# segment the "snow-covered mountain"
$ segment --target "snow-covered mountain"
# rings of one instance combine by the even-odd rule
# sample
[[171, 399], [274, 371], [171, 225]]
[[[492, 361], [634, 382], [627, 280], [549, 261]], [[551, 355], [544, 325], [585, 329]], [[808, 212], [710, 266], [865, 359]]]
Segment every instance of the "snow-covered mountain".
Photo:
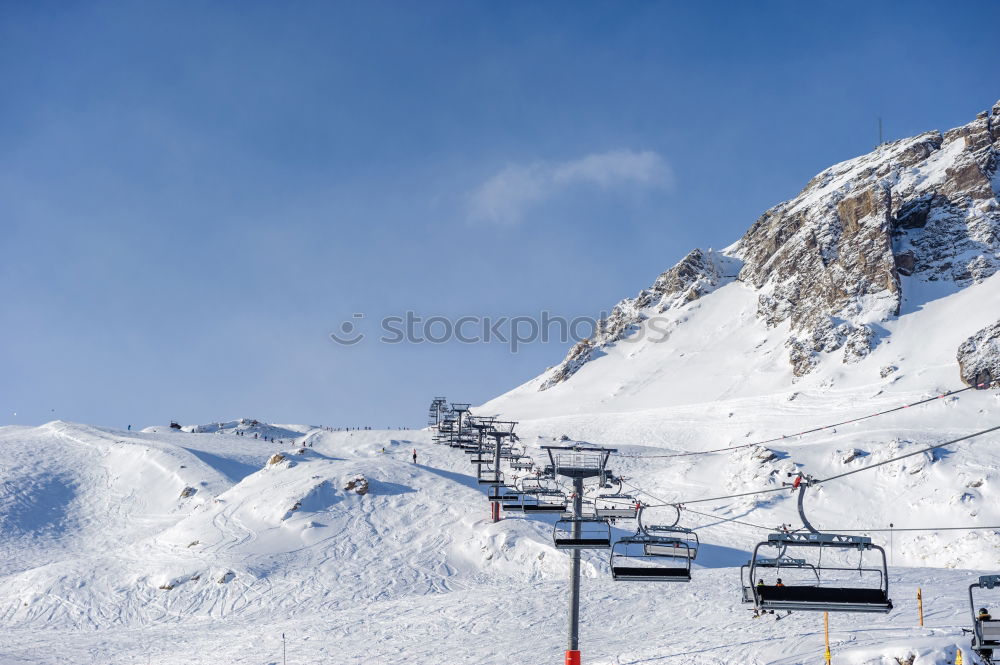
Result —
[[[816, 175], [796, 197], [768, 209], [735, 244], [719, 252], [694, 250], [635, 297], [617, 303], [594, 337], [577, 343], [560, 365], [547, 371], [532, 387], [544, 391], [570, 379], [588, 362], [602, 357], [610, 346], [645, 332], [647, 337], [665, 338], [688, 320], [686, 314], [701, 307], [712, 308], [726, 295], [706, 302], [704, 297], [726, 287], [746, 291], [754, 319], [779, 335], [794, 378], [812, 373], [826, 356], [836, 353], [843, 363], [857, 363], [891, 338], [886, 324], [921, 305], [929, 297], [983, 282], [1000, 268], [1000, 101], [988, 112], [982, 112], [970, 123], [943, 133], [935, 131], [881, 145], [874, 152], [833, 166]], [[769, 347], [754, 356], [773, 353]], [[713, 336], [703, 324], [701, 334]]]

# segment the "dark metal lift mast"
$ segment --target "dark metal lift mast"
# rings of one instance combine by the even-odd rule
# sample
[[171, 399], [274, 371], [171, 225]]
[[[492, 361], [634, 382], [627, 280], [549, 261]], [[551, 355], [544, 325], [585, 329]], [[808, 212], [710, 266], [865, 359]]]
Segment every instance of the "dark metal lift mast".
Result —
[[[481, 460], [484, 449], [484, 435], [493, 428], [493, 417], [471, 417], [469, 425], [478, 431], [478, 448], [475, 456]], [[481, 464], [476, 464], [477, 470], [476, 476], [478, 481], [482, 477]]]
[[[499, 495], [499, 486], [502, 442], [505, 437], [514, 437], [513, 430], [517, 423], [510, 421], [493, 421], [493, 430], [488, 433], [495, 438], [494, 459], [494, 476], [498, 483], [495, 491]], [[493, 522], [500, 522], [500, 500], [491, 502], [491, 514]]]
[[[541, 446], [548, 452], [555, 474], [572, 478], [574, 491], [572, 508], [574, 521], [572, 525], [572, 537], [575, 541], [581, 538], [581, 525], [584, 479], [589, 477], [604, 476], [608, 458], [616, 449], [594, 447], [564, 446]], [[569, 613], [567, 649], [565, 655], [565, 665], [581, 665], [579, 646], [580, 567], [580, 549], [571, 550], [570, 566]]]
[[457, 425], [457, 429], [453, 438], [453, 441], [460, 442], [462, 437], [462, 419], [463, 413], [468, 412], [471, 405], [468, 403], [452, 403], [451, 407], [453, 411], [457, 412], [458, 416]]

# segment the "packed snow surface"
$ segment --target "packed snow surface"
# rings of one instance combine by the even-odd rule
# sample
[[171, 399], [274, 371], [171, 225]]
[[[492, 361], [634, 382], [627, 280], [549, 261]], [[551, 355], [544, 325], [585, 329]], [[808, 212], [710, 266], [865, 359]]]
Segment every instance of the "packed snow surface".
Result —
[[[558, 663], [564, 648], [567, 555], [551, 546], [552, 518], [510, 515], [494, 525], [466, 454], [431, 442], [428, 432], [374, 431], [332, 432], [317, 428], [282, 426], [282, 445], [233, 434], [237, 425], [199, 434], [158, 427], [137, 433], [54, 421], [44, 426], [0, 428], [1, 621], [0, 660], [3, 664], [146, 663], [280, 663], [283, 633], [289, 663], [509, 663]], [[805, 612], [756, 618], [740, 601], [740, 566], [767, 531], [723, 519], [769, 526], [797, 522], [793, 496], [783, 492], [699, 505], [683, 521], [697, 530], [703, 543], [691, 584], [663, 585], [612, 581], [604, 552], [585, 553], [581, 646], [587, 664], [758, 663], [822, 663], [822, 615]], [[686, 500], [775, 486], [793, 468], [824, 477], [995, 424], [997, 394], [971, 391], [818, 435], [795, 437], [770, 446], [774, 459], [754, 448], [688, 458], [616, 458], [612, 467], [651, 499]], [[831, 615], [831, 638], [836, 662], [870, 665], [912, 660], [915, 665], [952, 663], [970, 617], [965, 587], [982, 571], [996, 571], [1000, 536], [987, 531], [894, 534], [890, 590], [896, 609], [886, 616]], [[891, 385], [790, 395], [785, 393], [625, 414], [529, 421], [523, 439], [538, 462], [543, 446], [565, 431], [617, 446], [623, 455], [666, 454], [765, 437], [920, 399], [944, 387], [932, 382], [927, 390], [894, 390]], [[996, 435], [883, 467], [818, 489], [808, 500], [813, 523], [831, 529], [1000, 524], [995, 495], [1000, 465]], [[917, 627], [916, 588], [923, 590], [926, 627]], [[360, 475], [369, 483], [366, 495], [343, 488]], [[615, 526], [616, 537], [632, 530], [625, 520]], [[874, 533], [876, 542], [888, 544], [888, 533]]]
[[[282, 663], [285, 645], [288, 663], [557, 663], [565, 647], [568, 555], [552, 546], [553, 518], [509, 514], [495, 524], [467, 454], [433, 442], [428, 431], [344, 431], [243, 421], [128, 431], [56, 421], [37, 427], [0, 427], [0, 665]], [[755, 294], [735, 281], [669, 311], [666, 338], [642, 330], [603, 349], [568, 380], [540, 392], [535, 380], [472, 410], [519, 421], [517, 432], [538, 466], [545, 462], [541, 446], [569, 439], [616, 447], [610, 467], [645, 504], [682, 503], [681, 524], [696, 529], [702, 544], [689, 585], [612, 581], [606, 551], [584, 553], [581, 642], [585, 663], [599, 665], [787, 665], [824, 662], [821, 613], [754, 616], [741, 599], [740, 569], [757, 543], [780, 524], [800, 525], [793, 494], [781, 487], [797, 471], [821, 478], [873, 468], [808, 490], [808, 517], [820, 530], [866, 532], [889, 553], [892, 612], [886, 615], [831, 614], [833, 662], [854, 665], [946, 665], [962, 646], [966, 663], [975, 662], [962, 629], [971, 625], [967, 588], [980, 574], [1000, 572], [1000, 431], [876, 467], [880, 462], [1000, 425], [998, 391], [961, 390], [954, 349], [971, 334], [997, 319], [1000, 303], [1000, 274], [968, 287], [912, 281], [899, 317], [882, 323], [887, 341], [854, 365], [831, 360], [799, 380], [790, 375], [780, 328], [768, 329], [755, 317]], [[653, 522], [673, 516], [663, 505], [644, 513]], [[614, 537], [629, 535], [635, 526], [626, 519], [614, 525]], [[1000, 593], [979, 600], [1000, 615]], [[923, 592], [925, 626], [918, 626], [917, 589]], [[722, 448], [723, 452], [670, 457]]]

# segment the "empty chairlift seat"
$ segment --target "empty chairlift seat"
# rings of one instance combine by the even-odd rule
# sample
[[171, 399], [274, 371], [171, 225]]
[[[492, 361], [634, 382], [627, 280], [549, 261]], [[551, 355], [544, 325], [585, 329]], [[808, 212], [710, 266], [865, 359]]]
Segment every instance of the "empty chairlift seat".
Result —
[[611, 530], [606, 520], [582, 517], [561, 519], [556, 522], [553, 531], [553, 544], [558, 549], [606, 549], [611, 547]]
[[609, 519], [634, 519], [638, 513], [638, 509], [635, 497], [625, 494], [606, 494], [598, 496], [595, 500], [595, 513], [597, 517]]
[[489, 502], [498, 502], [502, 503], [507, 502], [518, 502], [520, 497], [515, 488], [507, 485], [498, 485], [493, 487], [488, 496]]
[[621, 581], [644, 581], [689, 582], [691, 578], [691, 563], [696, 554], [684, 541], [639, 533], [634, 536], [620, 539], [613, 545], [610, 565], [613, 579]]
[[680, 510], [675, 505], [676, 519], [672, 525], [643, 524], [643, 508], [638, 509], [636, 514], [637, 528], [634, 535], [618, 540], [612, 547], [610, 564], [613, 580], [628, 581], [690, 582], [692, 562], [696, 558], [699, 546], [698, 536], [691, 530], [677, 525], [680, 517]]
[[566, 498], [565, 494], [560, 491], [544, 490], [539, 490], [524, 495], [522, 503], [522, 510], [525, 512], [544, 512], [548, 513], [559, 512], [564, 512], [567, 507]]
[[499, 472], [487, 471], [478, 479], [478, 484], [483, 485], [497, 486], [505, 484], [503, 474]]

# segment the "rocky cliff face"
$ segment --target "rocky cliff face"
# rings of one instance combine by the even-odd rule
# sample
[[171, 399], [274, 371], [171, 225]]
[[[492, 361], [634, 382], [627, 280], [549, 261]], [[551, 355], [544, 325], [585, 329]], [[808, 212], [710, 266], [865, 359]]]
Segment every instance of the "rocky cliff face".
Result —
[[973, 122], [944, 133], [934, 131], [882, 145], [871, 153], [830, 167], [813, 178], [797, 196], [766, 211], [736, 244], [721, 254], [708, 254], [695, 250], [634, 298], [620, 301], [594, 337], [576, 344], [564, 361], [546, 375], [541, 391], [567, 379], [602, 349], [630, 334], [649, 313], [683, 306], [724, 283], [727, 267], [741, 265], [737, 278], [758, 291], [758, 314], [771, 328], [789, 322], [788, 358], [795, 376], [810, 373], [824, 353], [838, 352], [846, 364], [863, 358], [878, 342], [878, 323], [898, 314], [907, 279], [952, 281], [961, 287], [982, 280], [1000, 270], [1000, 107], [999, 101], [989, 112], [980, 113]]
[[950, 280], [962, 285], [988, 277], [1000, 268], [1000, 205], [997, 198], [997, 168], [1000, 151], [1000, 102], [988, 113], [982, 113], [971, 123], [945, 133], [931, 132], [880, 146], [872, 153], [834, 166], [817, 175], [796, 198], [769, 209], [735, 246], [735, 254], [746, 262], [739, 279], [759, 289], [759, 314], [771, 327], [789, 320], [791, 333], [786, 343], [794, 373], [800, 376], [814, 368], [820, 353], [842, 350], [844, 363], [855, 361], [866, 355], [877, 341], [875, 324], [899, 313], [902, 275], [929, 280]]
[[960, 345], [957, 354], [961, 377], [964, 383], [970, 386], [982, 389], [992, 386], [1000, 382], [1000, 319], [997, 322], [980, 330]]

